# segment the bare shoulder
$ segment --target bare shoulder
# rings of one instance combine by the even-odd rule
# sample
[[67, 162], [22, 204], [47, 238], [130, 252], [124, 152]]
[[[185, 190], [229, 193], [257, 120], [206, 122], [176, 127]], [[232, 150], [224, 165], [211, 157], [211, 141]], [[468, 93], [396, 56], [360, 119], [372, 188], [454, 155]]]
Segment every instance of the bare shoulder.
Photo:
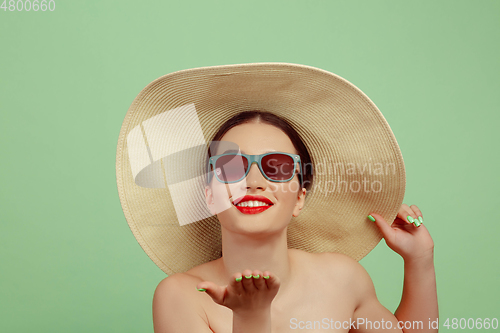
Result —
[[156, 288], [153, 298], [153, 314], [162, 314], [162, 316], [166, 316], [170, 315], [169, 310], [182, 308], [184, 305], [188, 306], [195, 300], [197, 295], [196, 293], [195, 287], [197, 283], [196, 278], [186, 273], [177, 273], [162, 279]]
[[327, 252], [319, 253], [311, 253], [300, 250], [294, 250], [293, 255], [298, 263], [305, 267], [309, 268], [326, 279], [335, 279], [335, 281], [343, 286], [352, 288], [353, 292], [358, 294], [363, 293], [373, 288], [373, 284], [369, 275], [365, 269], [360, 263], [348, 256], [340, 253]]
[[177, 273], [169, 276], [162, 280], [158, 285], [157, 290], [159, 293], [163, 292], [179, 292], [197, 295], [200, 293], [195, 288], [198, 283], [206, 280], [210, 280], [216, 268], [217, 262], [220, 260], [215, 260], [195, 267], [183, 273]]
[[160, 296], [164, 294], [168, 294], [170, 296], [174, 296], [179, 293], [185, 294], [190, 289], [194, 289], [193, 284], [194, 282], [194, 286], [198, 283], [199, 279], [194, 276], [190, 274], [184, 273], [177, 273], [167, 277], [160, 281], [155, 291], [155, 296]]
[[320, 254], [323, 260], [334, 270], [339, 270], [350, 280], [355, 284], [356, 284], [356, 288], [359, 288], [361, 284], [371, 283], [371, 279], [364, 267], [357, 261], [350, 257], [344, 254], [328, 252]]
[[155, 297], [161, 298], [165, 298], [167, 297], [173, 299], [180, 297], [188, 301], [193, 298], [198, 299], [200, 294], [196, 288], [197, 284], [205, 280], [210, 280], [211, 274], [214, 270], [215, 262], [210, 262], [195, 267], [183, 273], [176, 273], [165, 278], [159, 283], [155, 291]]
[[177, 273], [167, 277], [159, 282], [154, 293], [153, 300], [153, 322], [155, 332], [180, 332], [187, 331], [210, 332], [207, 317], [202, 305], [202, 294], [196, 290], [196, 284], [201, 281], [200, 277], [187, 273]]

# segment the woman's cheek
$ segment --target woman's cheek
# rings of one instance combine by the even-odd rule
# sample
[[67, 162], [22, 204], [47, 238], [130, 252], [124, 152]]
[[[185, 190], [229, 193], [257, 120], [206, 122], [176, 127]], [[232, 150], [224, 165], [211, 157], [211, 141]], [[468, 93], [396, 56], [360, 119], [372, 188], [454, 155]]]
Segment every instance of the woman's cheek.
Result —
[[297, 203], [300, 184], [296, 181], [291, 181], [293, 182], [284, 183], [279, 193], [277, 193], [281, 198], [281, 202], [286, 204], [287, 209], [290, 209], [291, 212]]
[[213, 204], [212, 208], [215, 213], [215, 214], [219, 214], [224, 211], [230, 208], [231, 207], [229, 199], [228, 192], [225, 186], [222, 184], [218, 182], [214, 182], [212, 186]]
[[213, 184], [212, 189], [213, 190], [214, 208], [217, 214], [221, 213], [231, 208], [232, 204], [230, 198], [235, 199], [246, 195], [246, 190], [242, 190], [239, 183], [231, 184], [223, 184], [219, 182]]
[[278, 184], [280, 183], [277, 183], [269, 182], [269, 187], [271, 191], [272, 192], [274, 193], [280, 190], [280, 186]]

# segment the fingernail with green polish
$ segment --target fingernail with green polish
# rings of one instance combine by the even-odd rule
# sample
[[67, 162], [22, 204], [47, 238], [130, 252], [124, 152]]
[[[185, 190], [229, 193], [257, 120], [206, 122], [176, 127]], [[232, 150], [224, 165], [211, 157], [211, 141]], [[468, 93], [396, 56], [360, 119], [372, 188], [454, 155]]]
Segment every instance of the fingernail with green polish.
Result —
[[242, 277], [239, 277], [235, 279], [238, 283], [239, 282], [242, 280]]
[[372, 215], [368, 215], [368, 219], [369, 219], [373, 222], [375, 222], [376, 221], [374, 217]]
[[253, 275], [253, 278], [258, 279], [260, 276], [261, 275]]
[[197, 288], [197, 290], [201, 292], [205, 292], [207, 290], [202, 288]]
[[415, 219], [413, 223], [414, 223], [415, 227], [419, 227], [421, 224], [418, 219]]
[[414, 219], [410, 216], [408, 216], [407, 219], [410, 223], [414, 223]]
[[263, 276], [264, 279], [269, 279], [271, 277], [269, 276]]
[[420, 215], [418, 218], [421, 223], [423, 223], [423, 219]]
[[247, 276], [244, 277], [247, 279], [249, 279], [253, 276], [251, 275]]

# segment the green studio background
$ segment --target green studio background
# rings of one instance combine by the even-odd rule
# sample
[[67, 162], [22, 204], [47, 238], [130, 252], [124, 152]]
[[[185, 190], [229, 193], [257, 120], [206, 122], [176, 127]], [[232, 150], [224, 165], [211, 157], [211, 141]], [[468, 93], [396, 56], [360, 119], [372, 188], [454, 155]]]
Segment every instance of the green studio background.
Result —
[[[290, 62], [318, 67], [342, 76], [364, 91], [382, 111], [398, 140], [406, 164], [407, 184], [405, 203], [419, 205], [435, 243], [435, 260], [442, 332], [445, 318], [500, 318], [498, 215], [500, 178], [498, 174], [499, 148], [500, 65], [499, 61], [500, 1], [338, 1], [334, 0], [238, 1], [55, 1], [55, 11], [9, 11], [9, 1], [0, 12], [0, 247], [0, 332], [152, 332], [152, 299], [155, 288], [166, 275], [149, 259], [131, 233], [121, 209], [115, 179], [115, 153], [120, 127], [132, 100], [148, 83], [167, 73], [194, 67], [253, 62]], [[361, 262], [372, 276], [380, 302], [393, 312], [399, 304], [403, 279], [403, 260], [382, 242]]]

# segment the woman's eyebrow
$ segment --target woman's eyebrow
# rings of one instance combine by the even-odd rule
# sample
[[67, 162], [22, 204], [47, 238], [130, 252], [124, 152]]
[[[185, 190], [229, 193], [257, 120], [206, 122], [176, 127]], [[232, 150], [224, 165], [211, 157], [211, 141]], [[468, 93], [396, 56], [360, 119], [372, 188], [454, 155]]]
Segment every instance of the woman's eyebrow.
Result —
[[[231, 150], [227, 150], [221, 153], [221, 154], [230, 153], [236, 153], [240, 152], [239, 150], [229, 149]], [[242, 150], [241, 153], [244, 153]]]

